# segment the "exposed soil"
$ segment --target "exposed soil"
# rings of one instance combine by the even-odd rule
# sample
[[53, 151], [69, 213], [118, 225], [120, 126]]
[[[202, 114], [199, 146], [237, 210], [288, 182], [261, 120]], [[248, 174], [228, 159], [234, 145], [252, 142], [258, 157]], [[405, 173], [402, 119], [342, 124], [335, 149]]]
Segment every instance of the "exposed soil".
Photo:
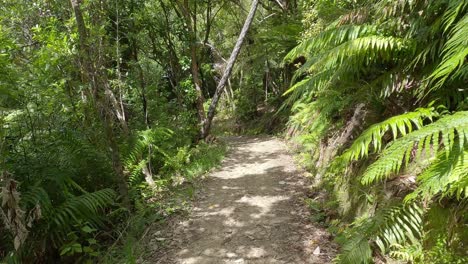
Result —
[[252, 263], [330, 263], [335, 253], [334, 245], [329, 241], [330, 237], [326, 230], [310, 221], [310, 214], [304, 203], [307, 193], [307, 180], [296, 167], [284, 143], [277, 139], [269, 137], [231, 137], [225, 139], [230, 146], [230, 150], [220, 169], [212, 173], [203, 183], [203, 187], [199, 194], [188, 217], [175, 219], [167, 230], [151, 233], [147, 249], [150, 253], [145, 258], [144, 263], [185, 264]]

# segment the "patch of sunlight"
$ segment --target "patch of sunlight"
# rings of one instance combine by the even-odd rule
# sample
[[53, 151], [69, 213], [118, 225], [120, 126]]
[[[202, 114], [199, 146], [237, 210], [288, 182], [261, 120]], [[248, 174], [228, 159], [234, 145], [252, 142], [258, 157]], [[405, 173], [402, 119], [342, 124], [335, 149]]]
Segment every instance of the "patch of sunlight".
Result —
[[[234, 212], [235, 208], [233, 207], [227, 207], [217, 210], [215, 210], [211, 212], [202, 212], [196, 214], [199, 216], [221, 216], [230, 217]], [[213, 207], [209, 209], [214, 209], [217, 207]]]
[[266, 252], [263, 248], [257, 247], [251, 247], [247, 253], [247, 257], [250, 258], [258, 258], [265, 257], [267, 253]]
[[259, 162], [254, 164], [235, 164], [234, 166], [226, 168], [220, 171], [215, 172], [210, 176], [212, 177], [226, 180], [227, 179], [236, 179], [248, 176], [255, 175], [266, 175], [271, 173], [271, 170], [275, 170], [276, 173], [286, 173], [294, 171], [294, 169], [286, 168], [282, 167], [278, 167], [278, 159], [274, 159], [272, 160]]
[[232, 187], [226, 186], [222, 186], [222, 189], [225, 190], [240, 190], [244, 188], [238, 187]]
[[245, 225], [245, 224], [239, 221], [234, 219], [231, 217], [230, 216], [227, 220], [223, 221], [223, 224], [228, 227], [238, 227], [236, 228], [244, 227]]
[[199, 257], [189, 257], [187, 258], [179, 259], [180, 263], [185, 264], [193, 264], [204, 263], [203, 259], [205, 258]]
[[283, 201], [290, 199], [290, 197], [284, 196], [244, 196], [235, 202], [248, 204], [248, 205], [260, 208], [260, 212], [257, 214], [251, 214], [252, 217], [257, 219], [262, 217], [270, 212], [274, 204], [278, 202]]

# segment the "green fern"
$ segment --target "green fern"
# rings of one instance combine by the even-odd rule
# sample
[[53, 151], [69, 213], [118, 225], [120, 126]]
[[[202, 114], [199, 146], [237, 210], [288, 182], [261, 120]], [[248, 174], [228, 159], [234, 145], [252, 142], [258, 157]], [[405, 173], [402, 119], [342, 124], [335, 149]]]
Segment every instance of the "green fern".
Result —
[[296, 58], [302, 56], [308, 56], [313, 53], [324, 49], [330, 47], [336, 46], [350, 40], [357, 39], [357, 38], [376, 33], [377, 29], [374, 25], [344, 25], [337, 28], [333, 28], [325, 31], [321, 33], [316, 36], [307, 39], [293, 49], [285, 56], [284, 61], [287, 62], [291, 62]]
[[392, 131], [393, 139], [397, 139], [398, 135], [404, 136], [416, 129], [423, 127], [423, 122], [427, 119], [432, 120], [432, 118], [438, 115], [433, 108], [420, 108], [415, 111], [406, 113], [398, 116], [392, 117], [380, 123], [374, 124], [361, 134], [346, 151], [339, 157], [346, 162], [348, 162], [366, 157], [369, 153], [371, 149], [375, 152], [380, 152], [382, 145], [382, 138], [386, 133], [388, 131]]
[[[468, 142], [467, 138], [468, 126], [468, 112], [456, 112], [455, 114], [443, 117], [437, 121], [394, 141], [381, 154], [379, 159], [370, 166], [363, 175], [361, 182], [366, 185], [370, 184], [376, 181], [384, 179], [393, 173], [398, 173], [403, 165], [407, 166], [411, 158], [415, 160], [419, 158], [423, 149], [428, 153], [432, 147], [435, 151], [439, 151], [439, 140], [443, 144], [445, 155], [449, 155], [451, 151], [461, 151], [460, 148], [454, 148], [455, 143], [460, 145], [458, 146], [463, 146]], [[412, 155], [413, 149], [416, 149], [416, 153]]]
[[[325, 145], [340, 134], [334, 130], [349, 120], [350, 106], [363, 102], [369, 115], [366, 120], [380, 119], [392, 112], [393, 117], [376, 124], [372, 124], [335, 160], [339, 166], [330, 166], [325, 174], [329, 179], [328, 184], [335, 185], [342, 180], [345, 189], [357, 188], [385, 196], [379, 197], [376, 204], [398, 204], [390, 207], [378, 209], [375, 215], [362, 222], [356, 220], [345, 232], [347, 236], [338, 259], [342, 263], [368, 263], [372, 261], [372, 250], [378, 250], [382, 254], [406, 261], [422, 261], [427, 253], [428, 232], [423, 229], [432, 216], [425, 214], [437, 199], [442, 199], [450, 208], [466, 201], [468, 191], [467, 160], [468, 125], [467, 98], [466, 81], [468, 74], [467, 14], [468, 2], [464, 0], [408, 0], [386, 1], [365, 1], [367, 10], [362, 11], [361, 1], [354, 1], [341, 10], [335, 21], [328, 20], [325, 30], [306, 39], [286, 56], [285, 61], [290, 63], [300, 56], [305, 56], [307, 60], [294, 74], [291, 87], [283, 94], [288, 97], [285, 105], [290, 106], [293, 113], [287, 125], [310, 156], [315, 156], [321, 145]], [[395, 181], [398, 186], [390, 188], [386, 185], [369, 185], [402, 173], [403, 168], [416, 179], [415, 183]], [[425, 105], [432, 100], [443, 105], [444, 111], [436, 111], [432, 108], [419, 108], [411, 112], [401, 113]], [[366, 162], [349, 163], [366, 158], [371, 153], [376, 159], [369, 167]], [[400, 193], [409, 193], [403, 203], [393, 191]], [[346, 166], [345, 175], [355, 175], [359, 177], [338, 177], [344, 169], [342, 165]], [[453, 232], [446, 229], [439, 232]]]
[[100, 211], [113, 204], [116, 196], [115, 190], [110, 189], [105, 189], [91, 193], [86, 193], [80, 196], [71, 196], [62, 204], [55, 208], [51, 214], [44, 217], [51, 223], [49, 232], [51, 233], [52, 239], [57, 245], [66, 239], [65, 235], [71, 230], [74, 225], [83, 222], [89, 222], [97, 225], [101, 224], [99, 216], [100, 216]]
[[421, 259], [424, 254], [422, 245], [420, 243], [416, 244], [408, 245], [403, 246], [399, 244], [394, 244], [390, 246], [390, 250], [389, 255], [393, 258], [400, 260], [405, 261], [412, 263], [417, 260]]
[[365, 263], [371, 263], [372, 257], [372, 251], [371, 244], [376, 245], [382, 254], [388, 253], [396, 245], [419, 245], [419, 240], [422, 236], [423, 224], [423, 211], [421, 207], [416, 204], [411, 204], [406, 206], [402, 205], [396, 206], [392, 206], [379, 210], [373, 217], [365, 219], [362, 223], [358, 223], [352, 228], [348, 238], [345, 242], [341, 251], [337, 258], [338, 263], [346, 264]]
[[[431, 79], [436, 82], [435, 88], [441, 87], [447, 79], [451, 76], [456, 75], [460, 75], [466, 71], [455, 71], [458, 69], [462, 68], [465, 63], [465, 60], [468, 55], [468, 38], [466, 37], [468, 34], [468, 15], [465, 15], [453, 28], [453, 29], [450, 33], [450, 37], [447, 41], [443, 48], [444, 58], [443, 56], [442, 61], [439, 65], [430, 76]], [[451, 22], [446, 23], [450, 25], [456, 13], [450, 17], [446, 19]], [[463, 9], [463, 2], [461, 2], [458, 7]], [[465, 1], [465, 6], [467, 5]]]
[[385, 209], [383, 215], [383, 223], [377, 232], [375, 242], [383, 254], [390, 250], [392, 245], [400, 244], [400, 245], [408, 241], [413, 244], [419, 244], [419, 240], [423, 236], [422, 232], [423, 228], [423, 211], [421, 207], [416, 204], [411, 204], [407, 206], [397, 206]]
[[160, 128], [158, 129], [150, 129], [142, 131], [138, 134], [138, 137], [132, 148], [126, 158], [124, 163], [126, 168], [131, 173], [129, 178], [130, 182], [133, 186], [139, 184], [141, 173], [142, 175], [142, 170], [156, 155], [160, 155], [164, 158], [169, 158], [169, 155], [165, 149], [158, 145], [172, 137], [173, 132], [171, 130], [164, 128]]
[[352, 72], [357, 72], [357, 65], [369, 65], [374, 62], [390, 61], [399, 53], [403, 53], [411, 48], [411, 43], [407, 40], [393, 37], [373, 36], [367, 36], [351, 40], [337, 46], [322, 53], [318, 56], [310, 59], [304, 65], [305, 71], [312, 73], [316, 71], [333, 70], [337, 71], [339, 67], [344, 67]]
[[427, 170], [417, 177], [419, 185], [417, 189], [410, 194], [405, 199], [406, 201], [410, 201], [418, 199], [423, 199], [428, 200], [439, 194], [443, 197], [446, 196], [455, 196], [459, 199], [467, 198], [468, 192], [468, 149], [466, 149], [462, 152], [456, 151], [452, 151], [448, 157], [443, 151], [438, 155], [436, 159]]
[[345, 244], [342, 248], [340, 254], [337, 256], [336, 261], [341, 264], [360, 264], [371, 263], [372, 259], [372, 250], [369, 244], [369, 238], [361, 233], [356, 232], [347, 240]]

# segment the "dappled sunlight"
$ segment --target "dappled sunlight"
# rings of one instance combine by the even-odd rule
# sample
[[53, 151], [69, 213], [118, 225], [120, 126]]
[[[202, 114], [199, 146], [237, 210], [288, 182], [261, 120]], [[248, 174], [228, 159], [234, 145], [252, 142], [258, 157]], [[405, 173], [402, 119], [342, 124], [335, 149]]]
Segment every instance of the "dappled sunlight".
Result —
[[179, 222], [175, 228], [171, 254], [165, 259], [161, 259], [160, 263], [206, 264], [231, 263], [328, 263], [317, 256], [305, 260], [305, 253], [314, 250], [314, 244], [303, 240], [309, 234], [316, 238], [321, 236], [312, 227], [303, 225], [307, 216], [304, 206], [298, 200], [303, 197], [307, 187], [302, 180], [290, 156], [285, 154], [284, 146], [280, 141], [270, 138], [258, 139], [244, 138], [245, 144], [242, 138], [234, 137], [229, 155], [224, 161], [221, 169], [212, 173], [205, 183], [205, 190], [201, 193], [193, 207], [190, 219]]
[[243, 196], [242, 198], [236, 201], [236, 202], [240, 203], [244, 203], [249, 205], [251, 206], [255, 206], [260, 208], [260, 212], [256, 214], [251, 214], [252, 217], [257, 219], [270, 212], [275, 202], [283, 201], [289, 199], [289, 197], [283, 196], [255, 196], [249, 197], [247, 196]]

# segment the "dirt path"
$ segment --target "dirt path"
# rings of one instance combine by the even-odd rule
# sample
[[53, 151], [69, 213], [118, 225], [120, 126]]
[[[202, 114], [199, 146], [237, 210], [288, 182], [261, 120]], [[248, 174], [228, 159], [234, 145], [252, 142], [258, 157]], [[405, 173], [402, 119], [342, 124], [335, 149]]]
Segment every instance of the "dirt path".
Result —
[[[196, 201], [188, 219], [178, 220], [169, 232], [171, 235], [167, 247], [152, 255], [146, 263], [212, 264], [227, 263], [329, 263], [334, 250], [330, 246], [328, 233], [324, 229], [315, 226], [308, 221], [309, 214], [303, 203], [307, 190], [305, 180], [300, 174], [282, 142], [273, 138], [232, 137], [227, 139], [230, 149], [228, 156], [223, 162], [222, 169], [213, 172], [203, 184], [204, 188]], [[318, 254], [317, 246], [321, 246]]]

